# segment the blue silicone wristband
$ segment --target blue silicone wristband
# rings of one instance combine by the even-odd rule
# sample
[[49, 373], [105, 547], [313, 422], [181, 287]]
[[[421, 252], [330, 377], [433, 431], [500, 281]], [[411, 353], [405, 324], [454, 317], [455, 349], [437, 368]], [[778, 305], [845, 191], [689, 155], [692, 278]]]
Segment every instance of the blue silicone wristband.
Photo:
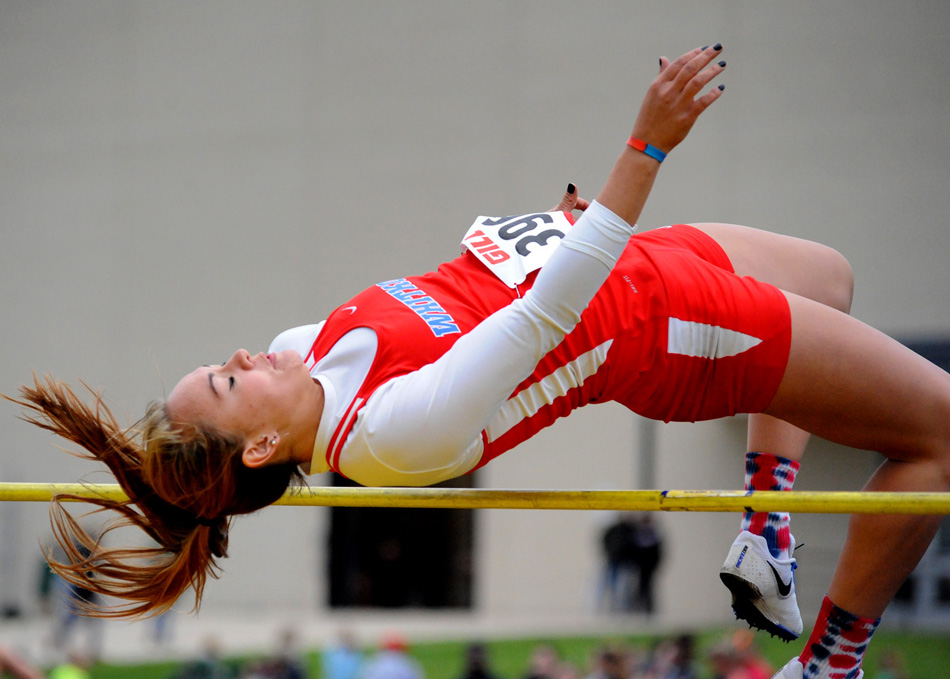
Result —
[[631, 136], [627, 142], [629, 146], [655, 159], [659, 162], [662, 163], [666, 157], [666, 153], [638, 138]]

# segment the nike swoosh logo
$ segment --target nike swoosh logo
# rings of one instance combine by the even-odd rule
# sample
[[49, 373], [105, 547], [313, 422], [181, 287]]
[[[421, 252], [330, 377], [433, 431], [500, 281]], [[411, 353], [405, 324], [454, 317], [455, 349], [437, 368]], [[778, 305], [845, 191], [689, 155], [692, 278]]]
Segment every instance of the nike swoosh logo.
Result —
[[349, 306], [341, 309], [341, 311], [348, 311], [352, 314], [353, 313], [357, 310], [357, 306]]
[[768, 563], [770, 569], [771, 569], [777, 585], [779, 596], [782, 598], [786, 598], [791, 592], [792, 584], [793, 580], [791, 578], [788, 583], [783, 582], [783, 581], [775, 568], [771, 563]]

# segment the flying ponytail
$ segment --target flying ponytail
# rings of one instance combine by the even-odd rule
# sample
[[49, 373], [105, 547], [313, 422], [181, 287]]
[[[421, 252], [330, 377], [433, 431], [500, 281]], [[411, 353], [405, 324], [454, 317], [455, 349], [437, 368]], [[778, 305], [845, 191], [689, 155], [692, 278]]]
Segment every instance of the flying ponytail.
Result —
[[[226, 557], [231, 516], [257, 511], [278, 499], [293, 481], [299, 482], [302, 476], [294, 463], [249, 469], [242, 463], [243, 440], [198, 426], [185, 431], [171, 422], [162, 403], [149, 404], [145, 417], [128, 429], [121, 428], [99, 394], [84, 384], [92, 399], [91, 406], [78, 397], [68, 385], [48, 377], [42, 381], [34, 375], [34, 385], [20, 387], [21, 399], [5, 398], [25, 408], [22, 419], [80, 445], [88, 452], [75, 455], [106, 464], [129, 499], [82, 498], [66, 494], [55, 496], [50, 508], [54, 537], [67, 555], [62, 563], [45, 554], [53, 571], [72, 584], [100, 594], [124, 599], [126, 603], [108, 608], [87, 604], [83, 613], [99, 617], [118, 618], [160, 614], [169, 609], [187, 588], [194, 589], [197, 610], [208, 575], [218, 577], [220, 570], [217, 559]], [[101, 532], [91, 536], [62, 505], [67, 500], [79, 500], [119, 514]], [[102, 539], [111, 531], [126, 525], [138, 526], [158, 545], [153, 547], [105, 547]]]

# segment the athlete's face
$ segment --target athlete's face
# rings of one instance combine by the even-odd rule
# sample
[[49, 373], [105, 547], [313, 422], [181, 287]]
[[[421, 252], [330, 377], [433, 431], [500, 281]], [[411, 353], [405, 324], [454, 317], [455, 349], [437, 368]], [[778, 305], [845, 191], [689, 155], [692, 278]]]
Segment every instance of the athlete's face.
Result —
[[281, 436], [293, 429], [293, 423], [300, 414], [301, 404], [308, 402], [307, 393], [313, 390], [314, 384], [299, 355], [291, 350], [278, 353], [250, 355], [246, 350], [238, 350], [225, 364], [202, 366], [182, 378], [168, 396], [166, 404], [169, 415], [177, 423], [210, 427], [220, 432], [242, 437], [249, 442], [259, 437]]

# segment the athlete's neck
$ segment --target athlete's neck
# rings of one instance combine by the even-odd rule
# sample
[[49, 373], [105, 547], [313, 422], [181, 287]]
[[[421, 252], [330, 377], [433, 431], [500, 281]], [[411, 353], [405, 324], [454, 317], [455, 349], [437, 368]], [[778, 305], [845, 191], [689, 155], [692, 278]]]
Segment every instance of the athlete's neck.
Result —
[[312, 404], [308, 410], [309, 414], [305, 421], [299, 423], [301, 436], [292, 453], [291, 461], [296, 462], [305, 475], [310, 473], [311, 463], [315, 443], [324, 408], [325, 400], [323, 387], [318, 380], [313, 380], [314, 387]]

